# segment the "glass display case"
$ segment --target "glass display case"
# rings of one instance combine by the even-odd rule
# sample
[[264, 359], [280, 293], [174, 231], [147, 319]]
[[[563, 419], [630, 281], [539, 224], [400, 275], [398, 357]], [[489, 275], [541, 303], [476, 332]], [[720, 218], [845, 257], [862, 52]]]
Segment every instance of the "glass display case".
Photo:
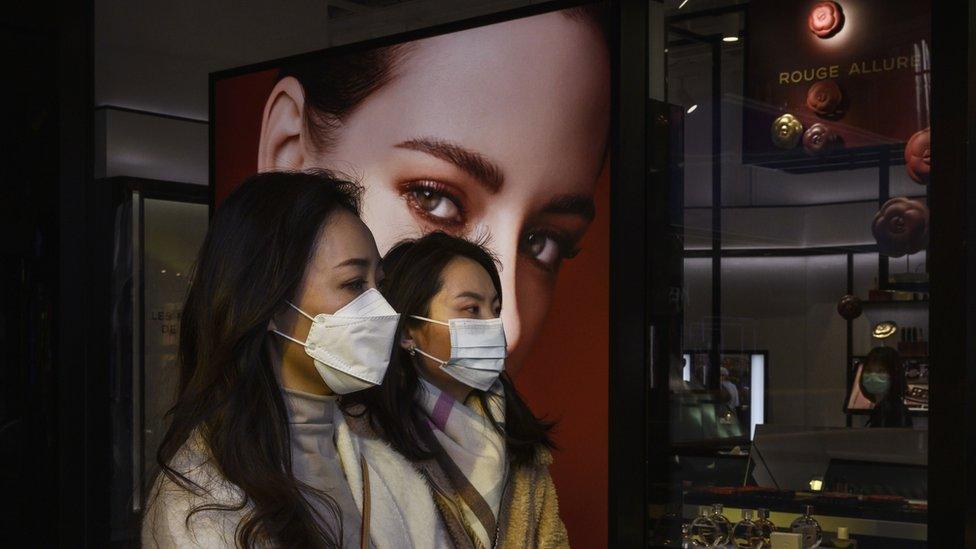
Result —
[[[680, 547], [711, 536], [718, 547], [735, 542], [720, 524], [747, 519], [746, 534], [760, 513], [781, 534], [797, 533], [802, 547], [832, 547], [841, 532], [862, 547], [928, 547], [929, 371], [930, 301], [941, 290], [931, 285], [930, 229], [940, 213], [930, 205], [932, 62], [931, 5], [927, 2], [859, 0], [828, 2], [752, 0], [747, 2], [671, 3], [651, 8], [648, 56], [651, 78], [647, 119], [651, 164], [645, 223], [648, 264], [652, 265], [647, 303], [649, 371], [646, 387], [647, 441], [646, 542], [651, 547]], [[663, 73], [664, 89], [654, 89], [654, 70]]]
[[204, 186], [121, 177], [98, 182], [112, 187], [115, 198], [111, 290], [111, 412], [112, 422], [111, 513], [112, 523], [111, 540], [115, 546], [137, 546], [145, 499], [157, 471], [156, 451], [166, 428], [166, 413], [174, 402], [178, 380], [177, 353], [181, 311], [193, 266], [209, 222], [208, 189]]

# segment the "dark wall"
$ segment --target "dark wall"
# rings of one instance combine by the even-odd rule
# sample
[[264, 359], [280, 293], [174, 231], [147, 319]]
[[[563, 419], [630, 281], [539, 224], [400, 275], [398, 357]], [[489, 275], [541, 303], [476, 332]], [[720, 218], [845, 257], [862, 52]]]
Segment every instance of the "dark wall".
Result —
[[99, 476], [96, 456], [109, 448], [101, 437], [99, 413], [87, 407], [88, 391], [103, 380], [88, 367], [99, 348], [93, 330], [102, 325], [97, 306], [97, 284], [93, 284], [91, 268], [98, 262], [100, 245], [90, 238], [92, 209], [92, 4], [84, 1], [63, 4], [25, 3], [7, 5], [0, 17], [0, 53], [5, 71], [3, 91], [4, 119], [0, 137], [0, 353], [0, 488], [12, 504], [0, 517], [7, 544], [22, 537], [25, 546], [105, 546], [103, 504], [97, 490]]
[[34, 531], [38, 545], [47, 545], [56, 541], [56, 532], [50, 528], [50, 517], [35, 511], [49, 507], [48, 495], [57, 491], [57, 454], [56, 419], [53, 405], [56, 386], [53, 368], [55, 317], [58, 289], [58, 231], [57, 216], [59, 133], [57, 21], [46, 19], [22, 6], [19, 13], [5, 11], [0, 22], [0, 54], [6, 75], [2, 102], [6, 107], [0, 138], [0, 308], [0, 447], [0, 490], [7, 494], [17, 494], [12, 511], [0, 514], [0, 524], [5, 532]]

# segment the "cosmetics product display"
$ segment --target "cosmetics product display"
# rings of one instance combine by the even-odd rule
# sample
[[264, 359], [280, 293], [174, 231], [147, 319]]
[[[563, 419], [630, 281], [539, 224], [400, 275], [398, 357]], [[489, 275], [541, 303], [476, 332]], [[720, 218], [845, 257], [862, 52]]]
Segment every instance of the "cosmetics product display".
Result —
[[708, 506], [701, 506], [697, 517], [692, 521], [690, 529], [691, 541], [704, 547], [711, 547], [718, 544], [722, 537], [720, 534], [719, 529], [712, 517], [712, 507]]
[[719, 538], [719, 546], [729, 543], [731, 539], [733, 526], [731, 522], [724, 514], [724, 509], [722, 504], [714, 504], [712, 507], [712, 513], [711, 518], [716, 525]]
[[808, 505], [804, 514], [793, 521], [790, 527], [791, 532], [802, 535], [803, 549], [808, 549], [820, 547], [823, 539], [822, 529], [818, 521], [812, 517], [813, 507]]
[[772, 533], [776, 531], [776, 526], [770, 519], [770, 514], [769, 509], [761, 508], [758, 511], [758, 516], [756, 523], [761, 529], [763, 540], [767, 545], [770, 543], [770, 537]]
[[733, 527], [732, 542], [736, 549], [762, 549], [764, 542], [764, 536], [762, 528], [753, 521], [753, 511], [745, 508], [742, 512], [742, 519]]

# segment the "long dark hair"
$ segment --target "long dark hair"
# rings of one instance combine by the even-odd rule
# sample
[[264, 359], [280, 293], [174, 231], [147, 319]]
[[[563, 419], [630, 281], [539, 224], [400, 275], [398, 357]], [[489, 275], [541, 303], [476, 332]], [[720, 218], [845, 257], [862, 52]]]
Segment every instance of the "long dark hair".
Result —
[[[503, 295], [495, 258], [481, 245], [440, 232], [434, 232], [415, 240], [403, 242], [393, 247], [384, 258], [382, 263], [385, 276], [380, 288], [390, 305], [402, 315], [397, 338], [406, 329], [418, 326], [422, 323], [410, 315], [428, 316], [430, 302], [443, 286], [442, 273], [453, 258], [462, 257], [475, 261], [487, 271], [498, 294]], [[422, 430], [429, 429], [415, 397], [420, 388], [417, 370], [412, 356], [399, 345], [395, 345], [389, 367], [382, 385], [342, 397], [342, 406], [347, 413], [366, 416], [372, 425], [401, 455], [413, 460], [427, 459], [432, 455], [423, 442]], [[505, 394], [505, 422], [492, 416], [485, 391], [473, 390], [497, 431], [504, 436], [508, 453], [514, 464], [531, 463], [539, 447], [555, 448], [549, 434], [554, 424], [535, 416], [516, 390], [508, 375], [504, 372], [500, 378]]]
[[[269, 543], [290, 547], [341, 546], [342, 534], [337, 505], [330, 497], [298, 481], [292, 472], [289, 420], [271, 359], [273, 349], [268, 333], [269, 323], [298, 288], [322, 227], [333, 212], [345, 210], [358, 215], [360, 188], [325, 171], [264, 173], [248, 178], [225, 200], [215, 214], [201, 250], [183, 310], [179, 346], [180, 379], [176, 403], [169, 413], [171, 422], [156, 456], [163, 474], [182, 488], [200, 494], [203, 489], [170, 463], [191, 437], [200, 437], [212, 461], [226, 480], [240, 488], [245, 497], [238, 505], [209, 504], [192, 509], [186, 518], [187, 524], [194, 513], [207, 510], [237, 511], [251, 506], [236, 530], [236, 542], [244, 548]], [[337, 531], [321, 526], [328, 521], [306, 501], [307, 496], [320, 498], [334, 514]]]
[[880, 365], [888, 375], [890, 380], [890, 386], [888, 392], [884, 395], [885, 399], [891, 398], [895, 401], [900, 401], [906, 393], [907, 385], [902, 366], [902, 358], [894, 348], [882, 346], [873, 348], [865, 358], [862, 373], [860, 388], [864, 395], [873, 402], [878, 402], [878, 397], [867, 391], [863, 384], [863, 373], [869, 366]]
[[[319, 58], [306, 58], [288, 65], [279, 71], [278, 78], [293, 77], [301, 84], [305, 95], [304, 123], [311, 143], [320, 150], [328, 150], [333, 144], [336, 130], [346, 118], [368, 97], [392, 81], [403, 58], [409, 54], [411, 46], [409, 42], [374, 49]], [[601, 3], [564, 9], [559, 12], [569, 18], [591, 27], [606, 41], [606, 6]]]

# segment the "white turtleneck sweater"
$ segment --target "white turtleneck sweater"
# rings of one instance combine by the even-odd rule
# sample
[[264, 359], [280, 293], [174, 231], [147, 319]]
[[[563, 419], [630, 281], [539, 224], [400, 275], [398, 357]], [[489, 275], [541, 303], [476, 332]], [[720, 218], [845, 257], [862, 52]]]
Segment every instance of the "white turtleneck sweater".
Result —
[[[143, 547], [175, 548], [192, 547], [235, 547], [236, 527], [249, 509], [246, 505], [241, 511], [204, 511], [194, 514], [187, 525], [188, 512], [197, 506], [216, 503], [235, 505], [243, 499], [242, 491], [222, 477], [201, 440], [195, 436], [187, 441], [170, 465], [206, 490], [203, 494], [190, 493], [163, 475], [158, 476], [149, 498], [142, 531]], [[341, 513], [343, 547], [360, 548], [361, 515], [345, 477], [336, 450], [334, 439], [336, 417], [341, 414], [334, 396], [321, 396], [285, 389], [283, 395], [289, 418], [291, 434], [292, 465], [295, 478], [330, 496], [338, 506]], [[315, 509], [331, 523], [326, 528], [336, 531], [332, 512], [317, 498], [308, 498]]]

